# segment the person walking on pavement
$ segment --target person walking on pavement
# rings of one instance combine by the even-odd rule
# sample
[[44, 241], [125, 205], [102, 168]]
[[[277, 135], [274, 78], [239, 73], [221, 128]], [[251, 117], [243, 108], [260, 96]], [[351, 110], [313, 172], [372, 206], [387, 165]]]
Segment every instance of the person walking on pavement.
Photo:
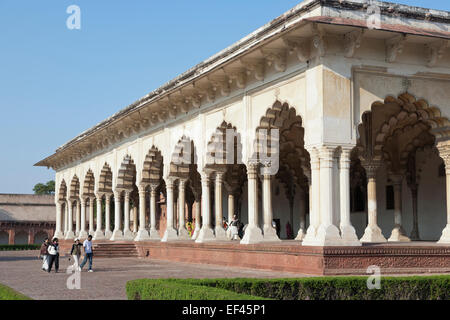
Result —
[[82, 263], [81, 262], [80, 269], [78, 270], [82, 271], [81, 270], [89, 259], [89, 263], [88, 272], [93, 272], [92, 267], [93, 254], [92, 241], [92, 237], [90, 234], [87, 239], [84, 241], [83, 245], [85, 253], [85, 256]]
[[55, 273], [57, 273], [59, 269], [59, 249], [58, 238], [54, 238], [52, 242], [48, 247], [49, 260], [48, 264], [49, 264], [47, 272], [50, 273], [54, 262], [55, 266]]
[[80, 271], [81, 271], [80, 264], [79, 266], [79, 261], [81, 254], [81, 248], [82, 244], [80, 242], [78, 238], [77, 237], [74, 241], [74, 243], [72, 246], [70, 254], [73, 258], [74, 262], [72, 266], [73, 270]]
[[40, 257], [43, 261], [42, 266], [42, 270], [47, 271], [48, 267], [48, 253], [49, 239], [47, 238], [45, 238], [41, 246], [40, 250], [39, 259]]

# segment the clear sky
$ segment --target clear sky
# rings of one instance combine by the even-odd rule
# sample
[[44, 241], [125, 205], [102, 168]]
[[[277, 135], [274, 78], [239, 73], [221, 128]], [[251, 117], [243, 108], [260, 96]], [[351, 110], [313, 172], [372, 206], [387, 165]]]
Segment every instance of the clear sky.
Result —
[[[172, 0], [161, 1], [151, 0], [117, 1], [95, 0], [48, 0], [42, 1], [0, 0], [0, 193], [31, 193], [34, 184], [54, 179], [54, 170], [32, 166], [38, 161], [53, 153], [57, 147], [205, 59], [223, 49], [298, 4], [300, 0]], [[77, 4], [81, 9], [81, 30], [69, 30], [66, 26], [67, 6]], [[450, 0], [399, 0], [400, 3], [450, 11]]]

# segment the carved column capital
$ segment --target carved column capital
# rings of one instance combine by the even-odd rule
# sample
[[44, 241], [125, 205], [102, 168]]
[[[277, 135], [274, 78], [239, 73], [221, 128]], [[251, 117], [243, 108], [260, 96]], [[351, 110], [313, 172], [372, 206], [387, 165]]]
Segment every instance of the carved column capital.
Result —
[[247, 164], [247, 174], [249, 179], [256, 179], [257, 177], [257, 176], [259, 165], [256, 161], [254, 162], [252, 161]]
[[378, 170], [381, 166], [381, 163], [377, 161], [378, 162], [372, 161], [362, 161], [361, 164], [364, 168], [368, 179], [377, 177], [376, 176], [376, 174]]

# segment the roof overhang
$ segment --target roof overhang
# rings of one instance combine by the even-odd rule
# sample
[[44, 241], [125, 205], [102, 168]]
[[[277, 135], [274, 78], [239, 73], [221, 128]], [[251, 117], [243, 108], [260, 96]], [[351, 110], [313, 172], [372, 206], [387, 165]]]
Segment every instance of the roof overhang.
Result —
[[[151, 126], [171, 116], [170, 109], [167, 109], [167, 100], [171, 106], [170, 96], [175, 92], [181, 92], [184, 88], [189, 87], [187, 91], [191, 92], [194, 84], [205, 79], [209, 79], [213, 73], [237, 61], [241, 61], [244, 56], [252, 54], [255, 50], [272, 42], [295, 29], [308, 25], [325, 25], [341, 26], [368, 29], [367, 20], [360, 18], [367, 10], [369, 5], [363, 0], [308, 0], [301, 3], [289, 11], [219, 53], [204, 61], [103, 121], [87, 130], [57, 149], [54, 154], [38, 162], [34, 166], [42, 166], [51, 167], [55, 169], [79, 159], [83, 158], [94, 152], [90, 138], [99, 134], [111, 143], [118, 142], [116, 138], [109, 139], [109, 135], [116, 135], [117, 131], [112, 127], [119, 122], [139, 120], [143, 127]], [[420, 8], [383, 2], [375, 2], [370, 3], [379, 7], [381, 15], [387, 19], [375, 31], [393, 32], [416, 36], [437, 38], [446, 40], [450, 39], [450, 13], [448, 12]], [[164, 100], [163, 108], [156, 110], [148, 117], [143, 117], [144, 109]], [[420, 22], [421, 27], [413, 27], [409, 24], [412, 19]], [[196, 102], [195, 94], [190, 93], [188, 98], [194, 106]], [[203, 96], [208, 96], [207, 89], [193, 88], [198, 92], [202, 92]], [[168, 115], [160, 115], [162, 109], [168, 110]], [[244, 66], [248, 71], [252, 66]], [[67, 159], [61, 162], [62, 157]]]

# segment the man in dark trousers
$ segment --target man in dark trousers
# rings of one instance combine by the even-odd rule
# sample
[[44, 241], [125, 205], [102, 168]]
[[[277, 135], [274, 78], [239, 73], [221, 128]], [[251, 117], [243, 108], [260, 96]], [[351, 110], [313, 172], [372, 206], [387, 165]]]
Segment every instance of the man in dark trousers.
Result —
[[48, 273], [50, 273], [54, 262], [55, 266], [55, 273], [57, 273], [59, 269], [59, 249], [58, 238], [54, 238], [51, 244], [49, 244], [48, 249], [49, 260]]

